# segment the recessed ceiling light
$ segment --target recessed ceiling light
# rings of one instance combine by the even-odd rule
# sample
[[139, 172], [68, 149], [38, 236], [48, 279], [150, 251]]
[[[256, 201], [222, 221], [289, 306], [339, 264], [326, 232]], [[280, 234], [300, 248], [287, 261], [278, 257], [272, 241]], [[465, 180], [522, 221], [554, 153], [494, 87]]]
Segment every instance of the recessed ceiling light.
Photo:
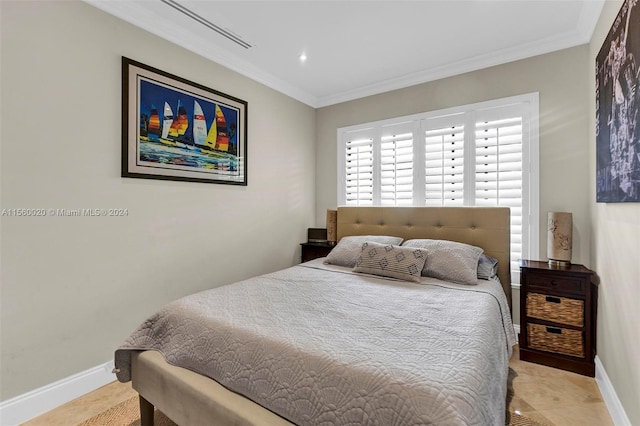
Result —
[[299, 57], [300, 62], [304, 63], [307, 59], [307, 57], [306, 52], [305, 54], [304, 52], [300, 54]]

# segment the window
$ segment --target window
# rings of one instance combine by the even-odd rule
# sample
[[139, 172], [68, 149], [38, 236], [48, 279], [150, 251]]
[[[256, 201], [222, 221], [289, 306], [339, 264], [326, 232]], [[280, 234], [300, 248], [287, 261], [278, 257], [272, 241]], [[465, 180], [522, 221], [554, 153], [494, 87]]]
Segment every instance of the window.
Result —
[[511, 208], [511, 259], [512, 279], [517, 283], [519, 279], [518, 259], [538, 255], [538, 94], [524, 95], [338, 129], [338, 205], [487, 206], [506, 206]]

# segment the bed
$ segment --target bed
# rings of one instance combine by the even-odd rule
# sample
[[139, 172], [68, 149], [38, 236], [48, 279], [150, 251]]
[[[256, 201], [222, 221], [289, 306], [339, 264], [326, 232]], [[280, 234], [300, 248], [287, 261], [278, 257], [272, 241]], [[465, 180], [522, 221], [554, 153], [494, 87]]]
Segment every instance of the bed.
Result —
[[[338, 240], [367, 236], [395, 236], [404, 240], [419, 239], [454, 241], [482, 248], [486, 254], [498, 260], [497, 279], [483, 280], [472, 286], [420, 275], [419, 283], [355, 271], [349, 266], [325, 263], [321, 258], [277, 272], [183, 298], [168, 305], [145, 321], [115, 352], [116, 375], [121, 382], [130, 381], [140, 396], [141, 424], [152, 425], [154, 406], [180, 425], [210, 425], [372, 424], [387, 425], [441, 424], [504, 424], [508, 363], [515, 340], [510, 314], [510, 224], [509, 208], [415, 207], [338, 207]], [[368, 247], [375, 252], [377, 242]], [[414, 248], [417, 257], [423, 250]]]

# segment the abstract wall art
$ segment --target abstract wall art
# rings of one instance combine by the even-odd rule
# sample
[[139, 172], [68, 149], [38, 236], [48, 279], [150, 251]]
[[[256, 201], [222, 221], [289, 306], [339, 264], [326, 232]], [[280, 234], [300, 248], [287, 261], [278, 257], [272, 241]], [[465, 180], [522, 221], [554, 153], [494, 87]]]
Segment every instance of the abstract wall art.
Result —
[[640, 56], [640, 9], [637, 5], [637, 0], [625, 0], [596, 58], [596, 188], [597, 202], [640, 202]]
[[124, 57], [122, 61], [122, 177], [187, 181], [243, 185], [247, 185], [247, 102]]

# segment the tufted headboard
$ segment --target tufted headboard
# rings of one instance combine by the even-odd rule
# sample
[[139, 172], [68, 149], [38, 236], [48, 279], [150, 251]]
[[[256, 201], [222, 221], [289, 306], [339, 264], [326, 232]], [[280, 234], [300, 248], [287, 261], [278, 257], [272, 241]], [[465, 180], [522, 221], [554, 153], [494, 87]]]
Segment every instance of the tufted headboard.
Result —
[[375, 207], [338, 207], [337, 222], [337, 237], [339, 241], [343, 236], [358, 235], [389, 235], [401, 237], [405, 240], [419, 238], [449, 240], [465, 243], [483, 248], [486, 254], [498, 260], [498, 275], [511, 308], [510, 244], [510, 209], [506, 207]]

